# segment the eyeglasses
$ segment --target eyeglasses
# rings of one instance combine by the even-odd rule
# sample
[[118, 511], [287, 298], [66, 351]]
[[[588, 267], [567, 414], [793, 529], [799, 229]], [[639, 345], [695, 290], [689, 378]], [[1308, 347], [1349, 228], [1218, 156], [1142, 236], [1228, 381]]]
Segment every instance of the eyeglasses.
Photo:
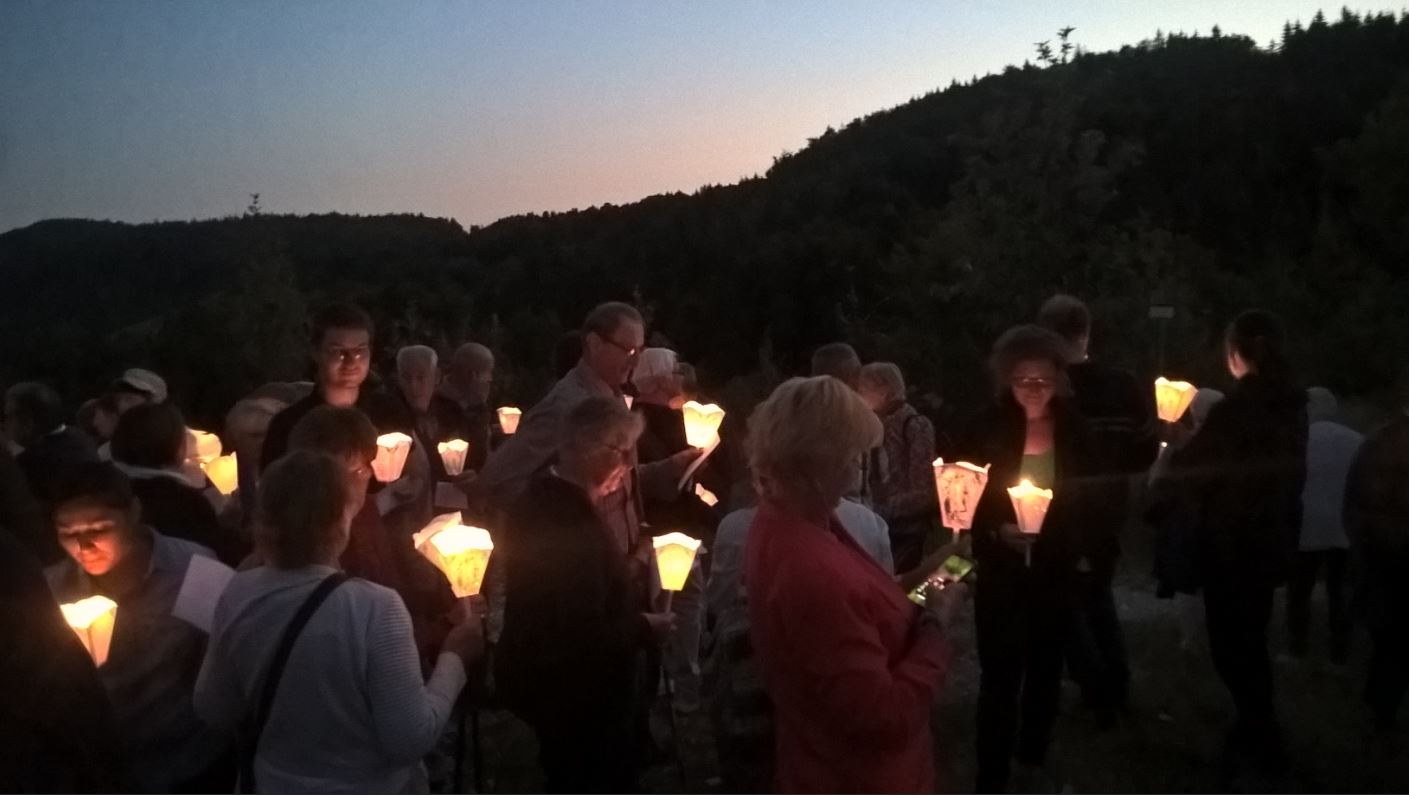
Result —
[[605, 335], [598, 335], [599, 338], [621, 351], [629, 358], [634, 358], [640, 353], [641, 349], [637, 347], [625, 345], [616, 341]]
[[621, 447], [605, 442], [599, 442], [598, 445], [615, 453], [620, 459], [627, 459], [633, 454], [634, 450], [632, 447]]
[[1009, 380], [1012, 388], [1031, 391], [1053, 389], [1057, 383], [1056, 379], [1039, 377], [1015, 377]]

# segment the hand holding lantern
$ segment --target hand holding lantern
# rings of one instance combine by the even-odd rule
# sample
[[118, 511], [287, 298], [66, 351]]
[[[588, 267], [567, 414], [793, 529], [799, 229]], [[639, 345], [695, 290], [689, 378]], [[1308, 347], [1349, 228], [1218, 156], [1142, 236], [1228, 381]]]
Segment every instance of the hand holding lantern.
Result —
[[[1036, 536], [1040, 534], [1048, 509], [1053, 498], [1053, 491], [1049, 489], [1038, 489], [1029, 479], [1023, 479], [1018, 485], [1007, 489], [1015, 511], [1019, 531], [1026, 536]], [[1031, 565], [1030, 547], [1025, 552], [1026, 564]]]
[[376, 478], [381, 483], [390, 483], [400, 478], [413, 442], [412, 438], [405, 433], [395, 432], [381, 435], [377, 439], [377, 455], [371, 464]]
[[653, 546], [662, 589], [673, 592], [683, 590], [697, 552], [702, 542], [679, 532], [673, 532], [653, 539]]
[[96, 666], [102, 666], [107, 660], [115, 619], [117, 604], [105, 596], [95, 595], [72, 603], [61, 604], [60, 607], [66, 621], [92, 657]]
[[492, 540], [487, 530], [462, 524], [460, 512], [438, 516], [412, 538], [414, 547], [446, 575], [456, 596], [462, 598], [479, 595], [487, 566], [493, 550]]
[[223, 450], [222, 443], [217, 435], [204, 431], [187, 428], [186, 461], [202, 466], [202, 467], [220, 456]]
[[511, 435], [515, 434], [519, 425], [522, 415], [522, 411], [518, 408], [509, 406], [497, 408], [497, 415], [502, 431], [507, 435]]
[[941, 457], [932, 462], [943, 526], [955, 531], [956, 536], [961, 532], [972, 528], [974, 516], [988, 480], [990, 466], [979, 467], [967, 462], [955, 462], [945, 463]]
[[687, 441], [693, 448], [706, 449], [717, 443], [719, 429], [726, 412], [716, 404], [701, 404], [692, 400], [685, 403], [682, 409]]
[[232, 453], [217, 457], [201, 466], [206, 476], [220, 493], [227, 497], [236, 491], [239, 486], [237, 453]]
[[1170, 381], [1163, 377], [1158, 377], [1155, 382], [1155, 390], [1158, 415], [1161, 420], [1170, 424], [1178, 422], [1191, 404], [1198, 391], [1192, 384], [1183, 381], [1175, 382]]
[[460, 439], [455, 439], [438, 443], [438, 451], [447, 475], [454, 477], [463, 473], [465, 462], [469, 448], [468, 442]]

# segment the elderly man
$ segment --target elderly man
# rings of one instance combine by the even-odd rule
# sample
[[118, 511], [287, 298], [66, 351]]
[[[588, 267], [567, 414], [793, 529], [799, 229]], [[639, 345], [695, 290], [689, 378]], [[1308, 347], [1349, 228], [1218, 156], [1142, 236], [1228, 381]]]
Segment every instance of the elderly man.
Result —
[[[491, 455], [480, 478], [480, 485], [495, 504], [506, 506], [522, 492], [532, 476], [545, 470], [553, 461], [567, 414], [579, 403], [592, 396], [620, 397], [644, 344], [644, 322], [638, 311], [628, 304], [612, 302], [597, 306], [586, 318], [582, 331], [582, 354], [576, 366], [553, 387], [548, 394], [523, 417], [516, 434]], [[641, 548], [639, 493], [641, 489], [668, 499], [675, 490], [680, 476], [699, 452], [691, 448], [657, 462], [636, 467], [615, 491], [603, 499], [599, 506], [623, 554]], [[642, 562], [650, 563], [643, 553]]]
[[315, 385], [312, 393], [281, 411], [270, 421], [262, 448], [260, 465], [263, 470], [284, 454], [292, 429], [301, 418], [318, 406], [329, 405], [344, 407], [358, 405], [362, 397], [362, 386], [369, 373], [372, 354], [373, 322], [361, 308], [347, 304], [331, 304], [313, 318], [310, 357], [315, 367]]
[[381, 433], [402, 432], [415, 440], [404, 471], [408, 484], [397, 489], [416, 508], [405, 522], [393, 522], [413, 531], [429, 519], [435, 498], [435, 484], [450, 480], [438, 451], [438, 443], [456, 438], [467, 439], [458, 408], [450, 399], [437, 393], [439, 379], [438, 356], [432, 348], [420, 344], [401, 348], [396, 355], [395, 387], [369, 401], [369, 415]]
[[455, 404], [460, 415], [460, 422], [465, 432], [464, 438], [470, 445], [465, 468], [477, 472], [482, 469], [495, 439], [494, 432], [497, 428], [493, 410], [488, 403], [494, 375], [495, 360], [492, 352], [486, 346], [473, 342], [467, 342], [460, 346], [452, 356], [439, 389], [439, 394]]
[[56, 484], [52, 495], [52, 514], [59, 541], [69, 557], [46, 571], [50, 587], [61, 604], [99, 594], [119, 604], [106, 662], [97, 670], [110, 698], [123, 749], [144, 792], [228, 792], [234, 784], [233, 738], [210, 730], [195, 716], [191, 696], [206, 648], [207, 630], [194, 623], [215, 609], [212, 604], [181, 596], [186, 580], [193, 577], [205, 579], [207, 593], [214, 582], [231, 574], [203, 546], [157, 533], [139, 521], [141, 510], [128, 478], [109, 463], [90, 462], [69, 470]]

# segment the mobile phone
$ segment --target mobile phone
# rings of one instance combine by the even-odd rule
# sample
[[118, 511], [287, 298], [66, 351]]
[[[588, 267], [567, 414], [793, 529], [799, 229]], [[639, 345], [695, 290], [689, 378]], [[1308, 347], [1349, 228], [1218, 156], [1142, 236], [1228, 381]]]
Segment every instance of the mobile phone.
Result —
[[926, 604], [926, 591], [928, 587], [936, 586], [942, 589], [945, 585], [962, 581], [972, 573], [975, 567], [975, 562], [958, 555], [950, 555], [934, 573], [909, 593], [907, 597], [914, 603], [921, 606]]

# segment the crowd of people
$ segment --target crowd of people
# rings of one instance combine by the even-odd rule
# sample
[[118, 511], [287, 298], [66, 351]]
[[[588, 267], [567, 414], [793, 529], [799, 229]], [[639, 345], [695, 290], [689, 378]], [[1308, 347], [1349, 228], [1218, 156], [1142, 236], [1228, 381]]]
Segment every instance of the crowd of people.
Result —
[[[992, 406], [961, 426], [918, 409], [896, 364], [863, 361], [844, 341], [817, 348], [809, 375], [787, 379], [749, 413], [731, 410], [709, 455], [688, 442], [683, 405], [702, 396], [692, 367], [665, 344], [650, 345], [641, 312], [626, 303], [601, 304], [551, 353], [559, 381], [509, 430], [495, 419], [493, 351], [469, 341], [445, 357], [420, 344], [396, 351], [383, 389], [370, 388], [376, 339], [371, 318], [351, 304], [325, 306], [310, 322], [311, 383], [268, 383], [232, 406], [219, 435], [238, 460], [238, 491], [226, 496], [203, 473], [179, 402], [156, 372], [131, 368], [71, 416], [59, 395], [39, 381], [14, 384], [4, 394], [5, 447], [0, 448], [0, 617], [1, 791], [427, 792], [461, 787], [462, 717], [490, 704], [510, 710], [533, 730], [548, 791], [635, 792], [641, 770], [662, 756], [649, 716], [661, 699], [680, 714], [707, 708], [726, 791], [934, 791], [936, 749], [929, 721], [958, 651], [956, 626], [971, 599], [980, 668], [976, 745], [976, 791], [1059, 791], [1045, 760], [1068, 674], [1103, 727], [1117, 726], [1129, 708], [1131, 672], [1112, 588], [1125, 527], [1142, 522], [1154, 527], [1159, 594], [1203, 607], [1209, 653], [1233, 704], [1224, 773], [1286, 774], [1269, 639], [1275, 589], [1287, 586], [1288, 655], [1308, 654], [1310, 594], [1325, 579], [1333, 663], [1347, 660], [1353, 618], [1364, 619], [1374, 646], [1363, 697], [1379, 729], [1393, 732], [1409, 679], [1409, 379], [1395, 419], [1365, 438], [1336, 421], [1335, 396], [1299, 383], [1279, 320], [1253, 309], [1229, 323], [1222, 351], [1232, 388], [1203, 390], [1179, 422], [1160, 423], [1152, 387], [1088, 355], [1092, 318], [1082, 301], [1059, 294], [992, 345]], [[492, 533], [494, 548], [480, 596], [458, 598], [445, 574], [415, 549], [413, 535], [449, 509]], [[966, 533], [942, 527], [932, 462], [939, 455], [988, 467], [989, 479]], [[680, 591], [663, 589], [652, 537], [679, 530], [704, 542]], [[82, 643], [60, 609], [96, 596], [117, 604], [109, 641]], [[1024, 532], [1005, 487], [1025, 480], [1054, 494], [1038, 533]], [[374, 478], [380, 434], [412, 438], [404, 468], [386, 483]], [[437, 446], [455, 438], [470, 445], [462, 473], [444, 465]]]

